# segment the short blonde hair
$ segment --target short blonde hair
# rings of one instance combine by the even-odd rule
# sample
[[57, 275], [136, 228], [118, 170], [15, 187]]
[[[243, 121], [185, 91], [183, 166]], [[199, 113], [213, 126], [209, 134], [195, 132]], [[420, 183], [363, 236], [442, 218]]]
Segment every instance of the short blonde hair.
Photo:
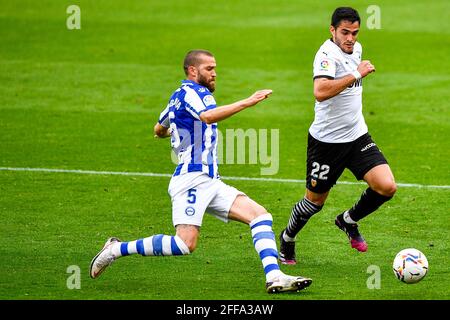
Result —
[[206, 50], [198, 49], [194, 50], [192, 50], [187, 53], [184, 59], [184, 71], [187, 76], [188, 74], [188, 67], [191, 66], [197, 66], [200, 62], [199, 56], [204, 55], [211, 57], [214, 57], [212, 53]]

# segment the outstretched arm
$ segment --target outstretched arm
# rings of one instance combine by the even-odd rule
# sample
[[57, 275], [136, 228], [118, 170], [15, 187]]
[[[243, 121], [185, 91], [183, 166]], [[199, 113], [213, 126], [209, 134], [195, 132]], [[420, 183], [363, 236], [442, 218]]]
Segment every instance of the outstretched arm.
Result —
[[255, 92], [254, 94], [247, 98], [233, 103], [231, 104], [208, 110], [200, 114], [200, 120], [208, 124], [215, 123], [225, 119], [247, 108], [255, 105], [261, 101], [267, 98], [273, 92], [269, 88], [264, 90], [260, 90]]
[[375, 72], [375, 67], [367, 60], [360, 62], [357, 71], [352, 74], [347, 75], [341, 78], [337, 79], [318, 78], [314, 80], [314, 95], [317, 101], [321, 102], [337, 95], [357, 80], [366, 76], [370, 73]]

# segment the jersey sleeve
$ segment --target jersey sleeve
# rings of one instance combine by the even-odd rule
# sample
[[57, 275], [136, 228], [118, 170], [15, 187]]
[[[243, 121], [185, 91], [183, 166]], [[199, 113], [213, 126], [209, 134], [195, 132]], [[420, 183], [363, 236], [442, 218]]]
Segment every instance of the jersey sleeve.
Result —
[[169, 117], [169, 104], [161, 113], [159, 117], [158, 122], [159, 124], [166, 128], [169, 128], [170, 124]]
[[333, 57], [331, 52], [319, 51], [316, 55], [314, 60], [313, 67], [313, 79], [324, 77], [322, 78], [334, 79], [336, 75], [336, 59]]
[[186, 106], [186, 110], [194, 117], [200, 121], [200, 114], [205, 111], [214, 108], [216, 104], [214, 97], [210, 94], [203, 95], [199, 94], [192, 88], [187, 87], [185, 88], [186, 92], [185, 98]]

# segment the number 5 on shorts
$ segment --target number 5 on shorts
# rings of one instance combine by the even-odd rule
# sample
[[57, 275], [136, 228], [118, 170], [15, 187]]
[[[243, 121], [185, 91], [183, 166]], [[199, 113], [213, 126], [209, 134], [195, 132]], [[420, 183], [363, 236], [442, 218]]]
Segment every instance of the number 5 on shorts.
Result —
[[196, 201], [196, 196], [195, 192], [198, 190], [195, 189], [189, 189], [188, 192], [188, 198], [187, 202], [191, 204], [194, 204]]

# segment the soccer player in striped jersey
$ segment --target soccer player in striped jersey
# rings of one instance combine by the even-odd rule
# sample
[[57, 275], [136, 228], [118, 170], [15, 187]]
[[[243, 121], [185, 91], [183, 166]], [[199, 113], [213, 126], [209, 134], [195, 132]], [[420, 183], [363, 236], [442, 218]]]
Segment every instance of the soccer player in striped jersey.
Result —
[[248, 98], [218, 108], [212, 94], [215, 90], [216, 68], [215, 58], [210, 52], [203, 50], [192, 50], [185, 56], [184, 69], [187, 79], [182, 81], [181, 86], [172, 95], [167, 106], [162, 112], [154, 129], [155, 135], [160, 138], [171, 137], [171, 145], [178, 158], [179, 162], [171, 179], [168, 189], [172, 202], [172, 219], [176, 232], [175, 236], [159, 234], [133, 241], [123, 242], [116, 238], [109, 238], [103, 248], [91, 261], [90, 276], [95, 279], [117, 258], [133, 254], [148, 256], [188, 255], [194, 251], [196, 247], [204, 214], [206, 212], [225, 222], [235, 220], [249, 225], [254, 246], [261, 259], [266, 278], [266, 292], [298, 291], [305, 288], [311, 284], [311, 279], [298, 276], [288, 276], [281, 271], [278, 264], [278, 254], [274, 234], [272, 230], [272, 216], [265, 209], [242, 192], [220, 180], [217, 159], [217, 123], [245, 109], [253, 106], [265, 99], [271, 94], [272, 90], [259, 90]]
[[348, 7], [340, 7], [334, 11], [330, 27], [331, 39], [326, 40], [316, 53], [313, 66], [315, 106], [315, 119], [309, 129], [307, 156], [306, 194], [292, 209], [290, 218], [287, 226], [280, 235], [280, 260], [285, 264], [295, 264], [295, 237], [314, 214], [318, 213], [322, 208], [332, 187], [346, 168], [350, 169], [357, 179], [366, 181], [368, 186], [354, 206], [338, 215], [335, 220], [336, 226], [346, 233], [352, 248], [364, 253], [368, 249], [367, 243], [359, 231], [357, 222], [376, 210], [384, 203], [390, 200], [396, 192], [396, 186], [392, 172], [384, 156], [370, 136], [362, 111], [362, 79], [374, 72], [375, 68], [368, 59], [361, 62], [362, 46], [356, 41], [360, 26], [360, 18], [357, 11]]

